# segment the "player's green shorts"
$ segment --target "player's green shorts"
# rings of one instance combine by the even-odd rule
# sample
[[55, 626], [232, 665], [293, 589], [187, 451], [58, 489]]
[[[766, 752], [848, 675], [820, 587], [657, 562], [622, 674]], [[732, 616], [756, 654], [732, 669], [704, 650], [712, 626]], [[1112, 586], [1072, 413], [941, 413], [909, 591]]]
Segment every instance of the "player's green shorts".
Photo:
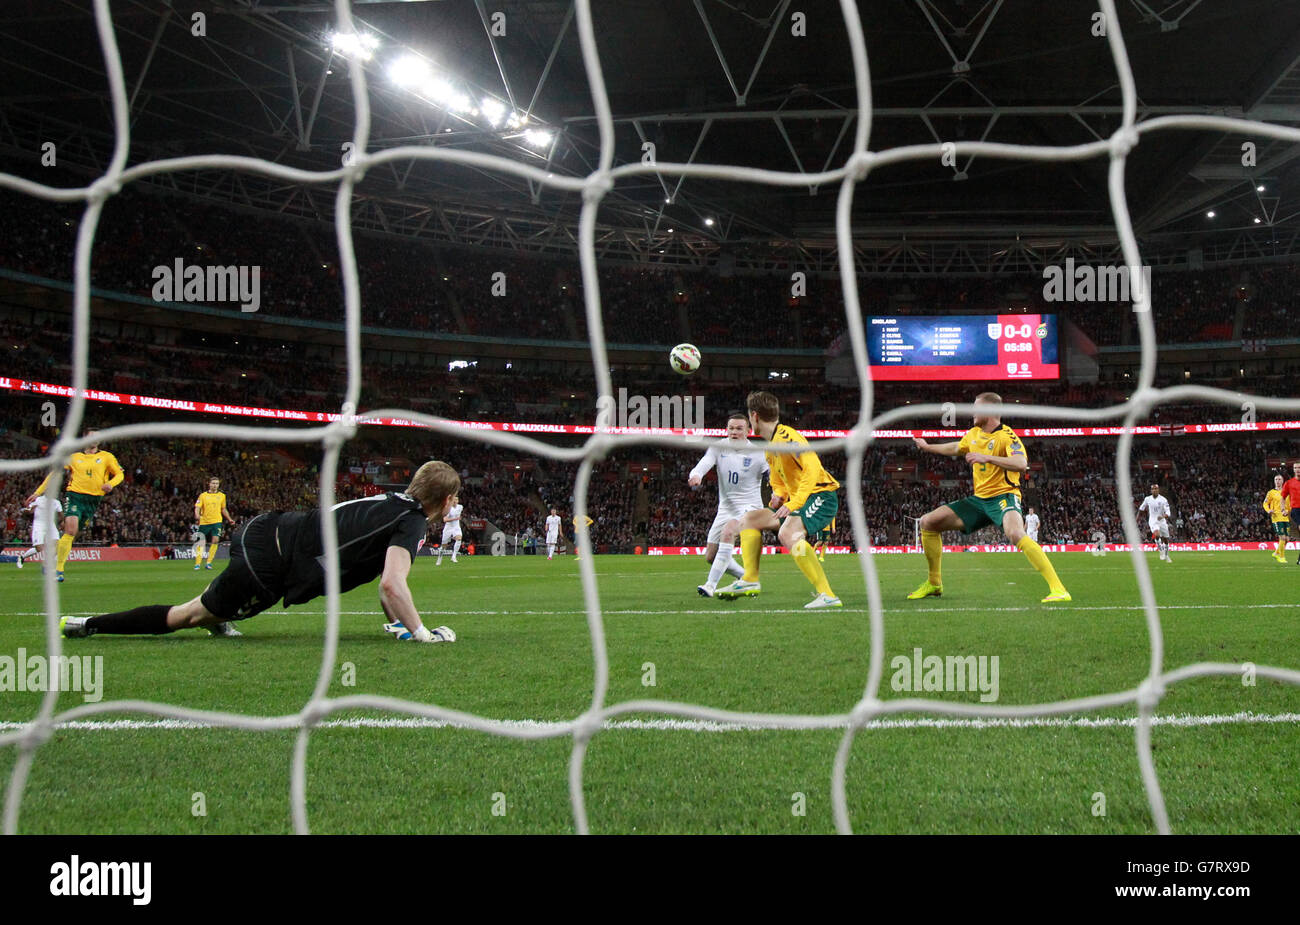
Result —
[[968, 534], [990, 525], [1001, 527], [1004, 515], [1012, 510], [1022, 514], [1021, 499], [1013, 491], [988, 498], [982, 498], [973, 495], [947, 505], [956, 513], [963, 523], [962, 533]]
[[220, 523], [213, 523], [199, 526], [199, 532], [209, 540], [215, 542], [220, 540], [224, 526]]
[[1286, 521], [1278, 521], [1273, 523], [1276, 535], [1281, 536], [1287, 536], [1291, 525]]
[[806, 531], [808, 542], [815, 543], [819, 534], [831, 530], [838, 511], [838, 499], [835, 491], [813, 492], [807, 499], [801, 509], [794, 513], [800, 517]]
[[68, 491], [65, 498], [64, 507], [64, 515], [78, 518], [79, 529], [83, 529], [90, 525], [103, 497]]

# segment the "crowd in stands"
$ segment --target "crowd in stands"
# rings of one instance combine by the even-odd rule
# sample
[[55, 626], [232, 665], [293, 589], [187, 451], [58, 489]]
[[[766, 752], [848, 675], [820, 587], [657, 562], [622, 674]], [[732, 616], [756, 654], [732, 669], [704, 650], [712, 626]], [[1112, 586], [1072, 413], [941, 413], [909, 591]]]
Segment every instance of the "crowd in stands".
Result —
[[[104, 211], [92, 257], [92, 282], [96, 287], [151, 298], [158, 266], [259, 266], [261, 277], [261, 314], [341, 323], [344, 305], [334, 227], [199, 200], [162, 197], [128, 190], [112, 198]], [[588, 339], [582, 281], [576, 261], [437, 247], [414, 239], [357, 231], [354, 237], [359, 273], [363, 324], [373, 327], [452, 334], [576, 341]], [[713, 271], [603, 265], [598, 273], [603, 325], [610, 343], [670, 345], [687, 339], [701, 346], [758, 347], [826, 350], [847, 328], [838, 277], [806, 278], [806, 292], [794, 293], [790, 272], [722, 277]], [[1293, 336], [1293, 307], [1300, 292], [1300, 268], [1291, 264], [1155, 273], [1151, 282], [1156, 338], [1165, 344]], [[1129, 301], [1048, 302], [1042, 276], [860, 279], [860, 300], [864, 314], [1063, 313], [1099, 345], [1137, 343], [1137, 325]], [[0, 267], [64, 281], [70, 280], [80, 208], [0, 191]]]
[[[123, 465], [127, 479], [107, 498], [82, 543], [184, 545], [190, 540], [194, 501], [209, 477], [220, 477], [232, 515], [240, 522], [261, 511], [317, 507], [320, 451], [318, 444], [279, 446], [177, 438], [132, 441], [110, 447]], [[513, 544], [515, 537], [542, 536], [544, 519], [552, 506], [561, 511], [566, 536], [572, 539], [577, 464], [422, 434], [363, 428], [342, 452], [335, 494], [339, 501], [403, 486], [414, 466], [428, 458], [448, 459], [462, 473], [467, 538], [488, 543], [497, 529]], [[1246, 436], [1137, 438], [1130, 463], [1135, 506], [1156, 480], [1173, 505], [1176, 541], [1267, 541], [1270, 526], [1261, 504], [1276, 471], [1289, 477], [1294, 444]], [[716, 483], [711, 473], [698, 490], [687, 486], [687, 474], [702, 453], [702, 448], [631, 447], [615, 452], [594, 467], [588, 495], [592, 543], [609, 550], [630, 551], [633, 545], [703, 545], [716, 510]], [[1115, 481], [1114, 440], [1030, 440], [1032, 469], [1024, 481], [1024, 501], [1041, 515], [1043, 542], [1088, 542], [1100, 534], [1115, 542], [1122, 537]], [[968, 473], [962, 461], [920, 455], [905, 441], [888, 440], [868, 451], [862, 487], [865, 521], [873, 544], [911, 544], [913, 519], [944, 502], [969, 493]], [[0, 523], [7, 545], [25, 544], [30, 520], [20, 506], [40, 479], [40, 474], [0, 476]], [[843, 491], [834, 543], [854, 544]], [[15, 443], [9, 453], [35, 456], [54, 432], [46, 428], [29, 444]], [[826, 453], [823, 462], [843, 483], [847, 468], [842, 454]], [[991, 528], [969, 537], [971, 543], [996, 543], [1000, 535]], [[917, 468], [904, 472], [896, 462], [920, 459]], [[6, 421], [16, 400], [0, 399]]]

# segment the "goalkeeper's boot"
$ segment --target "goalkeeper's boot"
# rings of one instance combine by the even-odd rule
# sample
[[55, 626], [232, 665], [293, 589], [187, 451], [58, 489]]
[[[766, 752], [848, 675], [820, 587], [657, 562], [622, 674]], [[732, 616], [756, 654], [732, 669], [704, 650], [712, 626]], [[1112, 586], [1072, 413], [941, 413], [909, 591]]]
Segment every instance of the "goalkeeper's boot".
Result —
[[742, 579], [738, 579], [729, 585], [715, 592], [715, 597], [726, 600], [733, 600], [743, 596], [758, 596], [761, 592], [761, 582], [749, 582]]
[[194, 567], [193, 566], [193, 570], [197, 571], [200, 570], [201, 566], [201, 561], [200, 561], [196, 559], [196, 563]]
[[83, 617], [62, 617], [59, 626], [63, 638], [79, 638], [93, 635], [94, 631], [86, 625], [89, 618]]
[[1059, 590], [1051, 592], [1040, 601], [1043, 603], [1070, 602], [1072, 598], [1068, 591], [1063, 588]]
[[805, 609], [821, 609], [842, 607], [841, 599], [825, 593], [818, 593], [814, 599], [807, 604], [804, 605]]
[[916, 600], [931, 596], [942, 596], [942, 585], [934, 585], [927, 580], [907, 596], [907, 600]]
[[61, 569], [56, 572], [56, 578], [57, 582], [61, 583], [65, 581], [64, 573]]
[[210, 636], [215, 637], [240, 637], [244, 635], [234, 627], [233, 623], [229, 622], [222, 622], [209, 627]]

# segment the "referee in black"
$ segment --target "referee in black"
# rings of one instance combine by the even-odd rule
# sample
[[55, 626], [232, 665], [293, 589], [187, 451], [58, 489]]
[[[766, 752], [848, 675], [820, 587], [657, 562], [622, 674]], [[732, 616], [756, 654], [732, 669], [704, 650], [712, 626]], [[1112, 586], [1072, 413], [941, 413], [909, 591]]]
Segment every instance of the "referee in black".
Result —
[[[259, 513], [232, 537], [229, 566], [197, 597], [180, 605], [152, 605], [91, 617], [64, 617], [59, 624], [66, 639], [96, 635], [161, 635], [182, 629], [211, 627], [224, 622], [248, 619], [282, 601], [284, 607], [304, 603], [325, 594], [325, 571], [319, 511], [285, 512]], [[406, 580], [431, 521], [441, 521], [460, 488], [460, 476], [446, 462], [430, 461], [419, 467], [405, 493], [391, 492], [335, 505], [333, 511], [337, 528], [340, 589], [343, 593], [380, 577], [379, 600], [390, 622], [406, 628], [404, 633], [394, 632], [398, 638], [424, 642], [454, 641], [455, 635], [444, 627], [432, 630], [423, 625]]]

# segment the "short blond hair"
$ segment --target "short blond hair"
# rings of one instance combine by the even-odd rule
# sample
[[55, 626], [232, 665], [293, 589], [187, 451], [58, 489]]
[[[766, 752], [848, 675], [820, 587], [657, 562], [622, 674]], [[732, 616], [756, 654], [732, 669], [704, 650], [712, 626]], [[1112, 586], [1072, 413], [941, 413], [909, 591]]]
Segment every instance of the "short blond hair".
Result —
[[440, 507], [449, 496], [454, 496], [459, 490], [461, 482], [458, 474], [453, 467], [443, 461], [428, 461], [418, 468], [406, 490], [407, 494], [425, 506]]
[[993, 404], [1001, 405], [1003, 401], [1002, 397], [997, 393], [993, 392], [982, 392], [976, 396], [976, 403]]

